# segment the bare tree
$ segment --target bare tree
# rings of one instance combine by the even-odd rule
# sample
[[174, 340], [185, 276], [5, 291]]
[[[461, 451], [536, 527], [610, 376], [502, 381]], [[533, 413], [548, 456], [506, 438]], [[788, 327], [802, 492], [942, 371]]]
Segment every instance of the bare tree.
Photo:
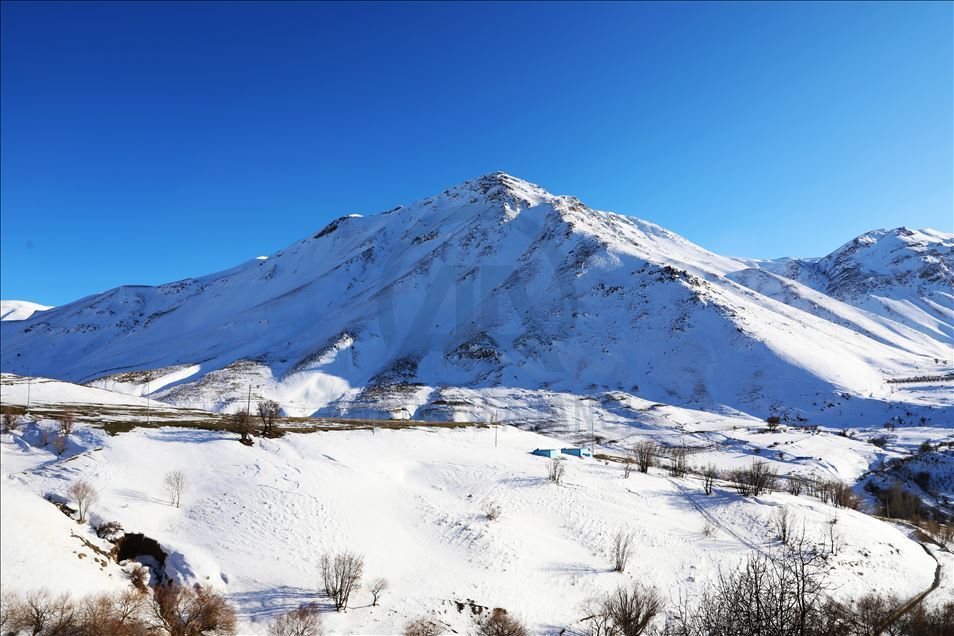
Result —
[[61, 415], [59, 419], [60, 431], [63, 436], [69, 436], [73, 431], [75, 424], [75, 415], [72, 409], [66, 409]]
[[841, 545], [841, 537], [836, 527], [839, 520], [837, 515], [831, 517], [826, 523], [828, 530], [828, 536], [829, 550], [831, 555], [837, 555], [839, 549]]
[[22, 421], [22, 417], [13, 407], [8, 405], [3, 407], [2, 412], [3, 431], [12, 433], [16, 431], [19, 427]]
[[686, 474], [687, 470], [687, 449], [680, 447], [674, 447], [669, 450], [670, 460], [669, 472], [672, 477], [680, 477]]
[[57, 435], [53, 440], [53, 445], [54, 451], [58, 456], [62, 456], [66, 452], [67, 448], [67, 440], [66, 436], [62, 435]]
[[634, 461], [628, 457], [623, 457], [623, 478], [629, 478], [633, 469]]
[[281, 411], [281, 406], [277, 401], [271, 400], [266, 400], [258, 403], [257, 410], [263, 426], [263, 435], [267, 436], [272, 434], [275, 420], [279, 415]]
[[44, 426], [40, 426], [38, 430], [39, 436], [39, 443], [41, 447], [46, 447], [49, 445], [52, 433], [51, 428]]
[[488, 501], [490, 502], [485, 503], [483, 510], [484, 515], [487, 520], [493, 521], [499, 518], [502, 513], [502, 507], [497, 503], [493, 501]]
[[621, 529], [614, 537], [611, 548], [615, 572], [623, 572], [627, 565], [631, 555], [633, 540], [632, 535]]
[[322, 555], [320, 562], [320, 570], [325, 591], [331, 599], [337, 611], [346, 610], [351, 595], [360, 585], [360, 580], [363, 573], [363, 558], [348, 552], [342, 552], [333, 557], [327, 554]]
[[35, 636], [39, 635], [68, 634], [75, 633], [78, 628], [78, 621], [77, 610], [74, 602], [68, 595], [64, 594], [54, 597], [47, 590], [43, 589], [28, 594], [23, 600], [22, 604], [12, 612], [10, 619], [12, 629], [14, 634], [24, 631]]
[[170, 581], [156, 588], [152, 597], [151, 608], [156, 625], [170, 636], [227, 636], [236, 634], [236, 622], [234, 609], [220, 596], [208, 589], [197, 585], [190, 588]]
[[483, 620], [478, 622], [476, 631], [478, 636], [529, 636], [529, 632], [524, 625], [514, 618], [510, 616], [506, 610], [498, 607], [493, 609], [489, 615]]
[[563, 460], [559, 457], [555, 457], [550, 460], [548, 471], [548, 479], [556, 484], [560, 484], [564, 475], [565, 467]]
[[368, 589], [372, 596], [372, 606], [377, 606], [380, 597], [389, 587], [389, 582], [384, 578], [379, 577], [370, 583]]
[[802, 482], [800, 478], [790, 475], [787, 479], [787, 492], [795, 496], [800, 496], [802, 489]]
[[184, 472], [180, 470], [176, 470], [167, 473], [164, 478], [163, 485], [164, 490], [169, 498], [171, 504], [178, 508], [180, 505], [182, 495], [187, 487], [187, 479]]
[[90, 506], [98, 499], [98, 493], [90, 483], [83, 480], [72, 483], [67, 492], [76, 503], [79, 517], [79, 522], [85, 522], [87, 517]]
[[662, 599], [655, 589], [634, 584], [631, 588], [621, 587], [598, 602], [588, 610], [590, 615], [585, 618], [590, 636], [638, 636], [647, 632], [656, 616], [661, 612], [663, 605]]
[[420, 617], [413, 620], [406, 625], [402, 636], [439, 636], [443, 631], [441, 627], [435, 620], [425, 617]]
[[283, 614], [270, 624], [268, 631], [268, 636], [319, 636], [323, 635], [323, 629], [319, 607], [315, 604], [306, 604]]
[[749, 471], [749, 479], [753, 495], [758, 496], [765, 492], [774, 490], [777, 479], [777, 475], [774, 470], [770, 468], [766, 462], [753, 461], [752, 467]]
[[780, 541], [783, 545], [787, 545], [788, 543], [792, 528], [792, 519], [788, 507], [783, 505], [776, 509], [773, 518], [773, 526]]
[[712, 495], [714, 491], [714, 482], [718, 475], [718, 471], [714, 465], [710, 463], [702, 470], [703, 484], [703, 488], [706, 495]]
[[252, 445], [251, 435], [253, 431], [252, 421], [249, 413], [246, 409], [242, 409], [231, 415], [231, 424], [235, 431], [240, 434], [242, 443], [248, 445]]
[[657, 452], [657, 445], [651, 441], [642, 441], [634, 445], [633, 452], [640, 472], [647, 473], [649, 468], [653, 465], [654, 457]]

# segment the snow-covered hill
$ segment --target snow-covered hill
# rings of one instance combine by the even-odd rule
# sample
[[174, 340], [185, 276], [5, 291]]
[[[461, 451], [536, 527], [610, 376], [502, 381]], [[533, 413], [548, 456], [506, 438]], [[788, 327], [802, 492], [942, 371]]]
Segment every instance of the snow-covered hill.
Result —
[[14, 321], [25, 320], [37, 312], [45, 311], [52, 308], [51, 307], [27, 301], [17, 300], [0, 300], [0, 321]]
[[220, 273], [154, 287], [121, 287], [3, 326], [0, 367], [9, 373], [45, 375], [206, 409], [228, 410], [252, 396], [277, 398], [289, 413], [450, 419], [505, 418], [593, 417], [591, 404], [631, 400], [807, 419], [833, 424], [880, 423], [892, 417], [925, 418], [925, 423], [952, 425], [950, 406], [900, 400], [887, 379], [945, 372], [952, 366], [951, 235], [934, 232], [872, 232], [818, 261], [766, 262], [720, 257], [650, 222], [590, 208], [572, 196], [556, 196], [504, 173], [493, 173], [448, 189], [439, 195], [368, 217], [348, 215], [268, 258], [252, 260]]

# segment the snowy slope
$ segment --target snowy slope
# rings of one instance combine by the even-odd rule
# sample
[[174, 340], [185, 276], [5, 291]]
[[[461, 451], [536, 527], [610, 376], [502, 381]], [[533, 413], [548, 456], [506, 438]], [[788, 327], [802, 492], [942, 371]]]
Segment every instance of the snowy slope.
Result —
[[[553, 196], [539, 187], [499, 172], [464, 183], [423, 201], [367, 217], [347, 216], [283, 250], [214, 275], [152, 287], [122, 287], [45, 312], [25, 321], [3, 324], [0, 366], [4, 371], [45, 375], [211, 410], [232, 410], [248, 396], [278, 398], [288, 413], [459, 419], [476, 410], [486, 419], [500, 390], [517, 399], [500, 402], [503, 418], [530, 404], [543, 419], [566, 402], [617, 393], [651, 402], [740, 411], [763, 417], [774, 412], [844, 425], [864, 418], [878, 423], [902, 413], [950, 426], [952, 410], [923, 399], [914, 407], [899, 400], [886, 379], [934, 372], [951, 364], [944, 286], [950, 278], [950, 236], [932, 233], [868, 252], [868, 242], [840, 257], [801, 264], [812, 271], [798, 276], [773, 264], [717, 256], [650, 222], [591, 209], [572, 196]], [[870, 261], [869, 278], [852, 278], [850, 262]], [[935, 306], [936, 329], [910, 313]], [[906, 304], [908, 319], [881, 310], [889, 301]], [[872, 309], [851, 290], [883, 294]], [[928, 274], [911, 263], [933, 264]], [[919, 256], [902, 260], [905, 248]], [[815, 280], [824, 275], [835, 287]]]
[[0, 321], [12, 321], [25, 320], [35, 313], [51, 309], [51, 307], [27, 301], [15, 300], [0, 300]]
[[[369, 594], [360, 589], [348, 612], [323, 612], [327, 633], [395, 634], [412, 618], [433, 612], [441, 623], [457, 633], [472, 632], [468, 600], [483, 607], [505, 607], [527, 622], [532, 633], [559, 633], [563, 627], [579, 627], [584, 602], [634, 580], [658, 586], [668, 604], [682, 595], [694, 599], [702, 586], [755, 551], [770, 551], [779, 547], [769, 521], [779, 505], [785, 505], [814, 542], [824, 542], [829, 520], [835, 517], [845, 546], [830, 561], [831, 592], [842, 599], [873, 591], [910, 596], [932, 582], [935, 562], [897, 528], [856, 511], [834, 509], [814, 499], [777, 493], [746, 499], [721, 486], [713, 497], [703, 497], [698, 481], [671, 478], [658, 468], [623, 479], [619, 465], [575, 459], [568, 461], [565, 483], [557, 485], [546, 480], [547, 459], [530, 455], [529, 449], [559, 447], [559, 440], [505, 426], [495, 435], [490, 428], [381, 430], [288, 435], [247, 447], [219, 432], [179, 429], [137, 430], [111, 437], [93, 429], [80, 429], [71, 460], [58, 462], [49, 450], [36, 448], [32, 431], [2, 436], [3, 585], [23, 590], [40, 583], [52, 588], [112, 589], [116, 570], [81, 571], [71, 533], [90, 535], [89, 528], [69, 521], [40, 495], [62, 493], [75, 478], [88, 479], [101, 494], [91, 511], [96, 520], [117, 520], [130, 532], [142, 532], [158, 541], [168, 555], [166, 572], [184, 582], [208, 585], [224, 594], [242, 611], [242, 634], [263, 634], [270, 616], [313, 600], [327, 610], [327, 598], [319, 593], [317, 562], [322, 553], [348, 549], [364, 556], [366, 581], [382, 575], [392, 583], [378, 608], [369, 607]], [[612, 572], [609, 549], [612, 537], [621, 530], [634, 536], [635, 553], [625, 573]], [[162, 476], [169, 470], [185, 470], [189, 485], [181, 509], [170, 506], [162, 490]], [[41, 529], [50, 551], [37, 553], [21, 532], [13, 541], [5, 528], [17, 529], [15, 520]], [[50, 574], [52, 562], [75, 571], [76, 580]], [[501, 518], [490, 522], [482, 513], [489, 502], [501, 506]], [[950, 599], [952, 588], [947, 581], [938, 594]]]

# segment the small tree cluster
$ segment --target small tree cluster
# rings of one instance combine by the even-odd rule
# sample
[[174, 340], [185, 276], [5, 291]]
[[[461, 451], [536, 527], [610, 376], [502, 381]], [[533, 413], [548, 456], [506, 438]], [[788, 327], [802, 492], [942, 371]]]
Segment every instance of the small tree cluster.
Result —
[[653, 465], [654, 459], [657, 452], [657, 445], [651, 441], [643, 441], [634, 445], [633, 452], [639, 471], [643, 473], [647, 473], [649, 468]]
[[703, 480], [703, 487], [705, 495], [712, 495], [714, 491], [714, 485], [715, 481], [718, 477], [718, 471], [713, 464], [708, 464], [701, 472]]
[[24, 595], [4, 592], [0, 617], [0, 628], [3, 634], [45, 636], [230, 636], [236, 633], [234, 611], [221, 596], [198, 586], [190, 588], [170, 583], [156, 589], [152, 595], [131, 589], [120, 593], [94, 595], [76, 599], [66, 594], [54, 595], [45, 590], [34, 591]]
[[687, 471], [687, 458], [688, 454], [687, 449], [680, 447], [674, 447], [669, 450], [669, 458], [670, 462], [669, 469], [669, 474], [674, 477], [680, 477], [685, 475]]
[[793, 521], [790, 513], [788, 507], [783, 505], [776, 510], [773, 516], [773, 526], [779, 540], [783, 545], [787, 545], [790, 537], [792, 533]]
[[434, 619], [427, 617], [419, 617], [409, 622], [405, 627], [403, 632], [403, 636], [440, 636], [443, 630], [439, 623]]
[[59, 419], [60, 431], [62, 436], [67, 437], [72, 434], [75, 424], [75, 413], [70, 409], [66, 409], [61, 415]]
[[274, 423], [281, 412], [281, 406], [277, 401], [271, 400], [266, 400], [258, 403], [257, 410], [263, 426], [263, 436], [270, 436], [274, 431]]
[[359, 588], [364, 565], [363, 558], [348, 552], [343, 552], [333, 556], [325, 554], [320, 559], [320, 569], [324, 590], [334, 604], [336, 611], [346, 610], [352, 593]]
[[4, 432], [12, 433], [17, 431], [22, 421], [22, 416], [14, 407], [7, 405], [2, 407], [2, 423]]
[[184, 472], [180, 470], [176, 470], [166, 474], [163, 481], [163, 488], [169, 500], [170, 504], [178, 508], [181, 502], [181, 498], [187, 487], [187, 479]]
[[753, 461], [751, 467], [744, 469], [736, 469], [729, 472], [729, 479], [736, 491], [743, 496], [758, 496], [775, 488], [777, 481], [777, 474], [766, 462]]

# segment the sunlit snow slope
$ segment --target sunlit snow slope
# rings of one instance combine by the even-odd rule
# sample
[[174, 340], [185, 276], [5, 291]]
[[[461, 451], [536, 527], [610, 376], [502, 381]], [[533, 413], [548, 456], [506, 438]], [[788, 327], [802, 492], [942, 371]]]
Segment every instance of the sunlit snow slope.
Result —
[[754, 261], [717, 256], [654, 224], [623, 215], [593, 210], [572, 196], [559, 196], [500, 172], [461, 184], [433, 197], [369, 217], [347, 216], [268, 258], [251, 260], [225, 272], [154, 287], [121, 287], [2, 326], [1, 370], [85, 382], [204, 409], [235, 409], [251, 387], [255, 397], [275, 397], [292, 414], [319, 413], [456, 419], [494, 408], [503, 419], [514, 409], [532, 404], [542, 417], [571, 400], [613, 392], [654, 402], [818, 419], [831, 424], [875, 420], [911, 411], [933, 424], [950, 425], [951, 408], [927, 404], [905, 405], [886, 379], [948, 372], [952, 363], [952, 234], [903, 230], [870, 232], [821, 260]]

